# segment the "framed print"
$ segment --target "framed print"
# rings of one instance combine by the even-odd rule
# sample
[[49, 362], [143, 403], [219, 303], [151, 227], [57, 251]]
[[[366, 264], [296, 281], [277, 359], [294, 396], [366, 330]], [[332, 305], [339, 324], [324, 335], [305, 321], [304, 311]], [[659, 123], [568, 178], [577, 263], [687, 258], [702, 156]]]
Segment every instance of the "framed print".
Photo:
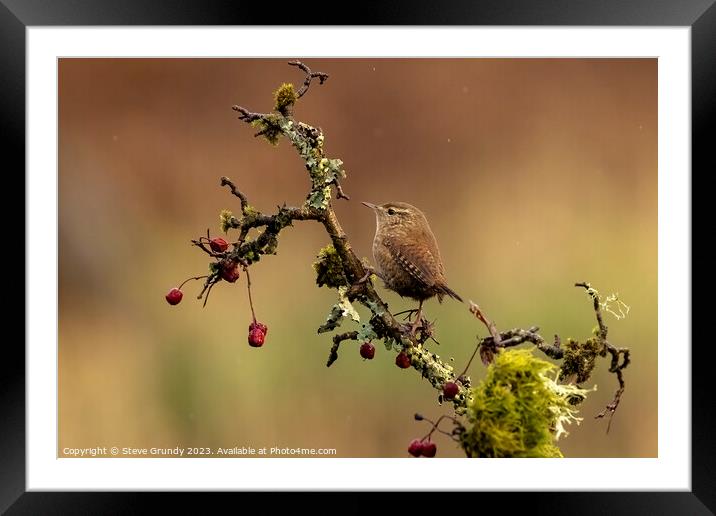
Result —
[[707, 350], [691, 336], [691, 170], [712, 163], [705, 131], [713, 122], [715, 7], [708, 2], [609, 3], [587, 6], [461, 6], [438, 13], [415, 4], [407, 13], [361, 11], [349, 27], [296, 17], [267, 17], [262, 6], [121, 3], [121, 9], [85, 4], [5, 1], [2, 7], [4, 77], [2, 101], [10, 151], [26, 174], [26, 346], [7, 360], [2, 508], [10, 513], [99, 512], [143, 502], [137, 491], [476, 491], [529, 491], [529, 506], [560, 513], [646, 512], [710, 513], [716, 507]]

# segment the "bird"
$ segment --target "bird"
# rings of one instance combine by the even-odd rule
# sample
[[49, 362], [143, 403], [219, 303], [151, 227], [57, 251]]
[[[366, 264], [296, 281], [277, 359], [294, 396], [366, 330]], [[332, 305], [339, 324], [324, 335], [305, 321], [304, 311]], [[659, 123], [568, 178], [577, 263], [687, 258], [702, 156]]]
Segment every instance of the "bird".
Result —
[[367, 202], [361, 203], [374, 211], [376, 219], [376, 230], [372, 247], [373, 258], [376, 265], [376, 275], [384, 281], [386, 287], [403, 297], [407, 297], [418, 301], [417, 315], [410, 332], [414, 333], [422, 317], [422, 309], [424, 301], [436, 296], [441, 303], [445, 295], [463, 303], [462, 298], [447, 285], [444, 267], [436, 239], [423, 212], [413, 205], [403, 202], [390, 202], [379, 205]]

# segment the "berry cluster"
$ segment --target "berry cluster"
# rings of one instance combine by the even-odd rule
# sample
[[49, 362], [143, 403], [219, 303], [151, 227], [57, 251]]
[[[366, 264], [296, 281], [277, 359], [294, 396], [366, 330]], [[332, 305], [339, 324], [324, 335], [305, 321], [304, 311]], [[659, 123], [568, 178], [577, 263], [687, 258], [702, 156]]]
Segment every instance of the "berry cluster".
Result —
[[[212, 286], [221, 280], [234, 284], [240, 277], [240, 269], [241, 263], [236, 259], [225, 254], [230, 244], [221, 237], [210, 238], [207, 230], [207, 236], [191, 241], [219, 261], [211, 265], [212, 274], [208, 276], [200, 276], [186, 279], [179, 287], [174, 287], [166, 294], [165, 298], [169, 305], [175, 306], [182, 301], [183, 293], [181, 289], [185, 283], [191, 280], [206, 279], [204, 289], [199, 296], [199, 300], [206, 290], [205, 304]], [[251, 347], [259, 347], [263, 346], [268, 331], [268, 327], [256, 319], [251, 296], [251, 284], [248, 271], [244, 262], [244, 270], [246, 274], [248, 295], [253, 321], [249, 326], [248, 342]], [[204, 246], [208, 244], [210, 251]]]
[[437, 449], [435, 443], [428, 439], [427, 440], [423, 439], [415, 439], [410, 442], [408, 449], [409, 454], [415, 457], [419, 457], [422, 456], [430, 458], [435, 457]]
[[[373, 359], [375, 355], [375, 347], [370, 341], [366, 341], [361, 344], [359, 349], [360, 355], [363, 359], [369, 360]], [[403, 350], [396, 356], [395, 363], [399, 368], [404, 369], [411, 367], [411, 359]]]

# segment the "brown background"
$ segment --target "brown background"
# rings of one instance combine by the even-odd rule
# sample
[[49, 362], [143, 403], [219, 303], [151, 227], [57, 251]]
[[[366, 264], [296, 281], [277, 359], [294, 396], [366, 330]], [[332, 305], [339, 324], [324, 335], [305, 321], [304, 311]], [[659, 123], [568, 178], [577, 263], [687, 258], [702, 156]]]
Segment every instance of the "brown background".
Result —
[[[251, 269], [258, 316], [271, 327], [264, 348], [252, 349], [245, 343], [249, 315], [244, 280], [215, 288], [206, 310], [194, 299], [200, 284], [187, 284], [183, 304], [170, 308], [162, 298], [169, 288], [207, 269], [206, 257], [188, 244], [210, 227], [216, 235], [220, 208], [237, 208], [236, 200], [218, 186], [222, 174], [235, 180], [259, 209], [270, 211], [279, 203], [300, 204], [307, 190], [307, 176], [294, 150], [284, 140], [277, 149], [252, 136], [253, 129], [236, 120], [233, 103], [264, 112], [272, 107], [271, 93], [282, 81], [302, 82], [302, 75], [277, 59], [62, 59], [59, 66], [60, 324], [59, 351], [59, 447], [281, 446], [334, 448], [345, 457], [404, 457], [408, 441], [427, 429], [411, 419], [416, 410], [432, 417], [441, 413], [433, 390], [412, 370], [399, 370], [380, 343], [374, 360], [364, 363], [348, 343], [332, 368], [325, 367], [331, 337], [316, 334], [336, 296], [331, 290], [315, 288], [311, 262], [328, 240], [315, 223], [300, 223], [282, 234], [278, 252]], [[640, 457], [657, 455], [657, 60], [493, 59], [465, 60], [308, 59], [312, 68], [332, 74], [324, 86], [314, 86], [297, 107], [296, 117], [325, 130], [327, 155], [343, 159], [349, 175], [343, 186], [354, 200], [337, 202], [337, 212], [359, 255], [369, 256], [375, 219], [358, 201], [407, 201], [424, 209], [440, 243], [450, 285], [462, 295], [481, 304], [502, 328], [539, 325], [544, 335], [584, 338], [595, 324], [586, 294], [571, 285], [588, 279], [604, 293], [617, 291], [632, 309], [627, 320], [608, 319], [613, 342], [633, 349], [633, 363], [626, 372], [627, 390], [608, 436], [605, 422], [591, 419], [611, 398], [616, 381], [602, 362], [592, 379], [599, 387], [583, 406], [584, 421], [560, 444], [567, 457]], [[439, 354], [462, 366], [471, 353], [476, 336], [486, 333], [460, 304], [428, 302], [427, 314], [438, 321]], [[438, 439], [439, 456], [461, 456], [451, 441]], [[384, 296], [396, 311], [412, 304], [387, 291]], [[476, 362], [471, 369], [473, 378], [482, 378], [485, 368]]]

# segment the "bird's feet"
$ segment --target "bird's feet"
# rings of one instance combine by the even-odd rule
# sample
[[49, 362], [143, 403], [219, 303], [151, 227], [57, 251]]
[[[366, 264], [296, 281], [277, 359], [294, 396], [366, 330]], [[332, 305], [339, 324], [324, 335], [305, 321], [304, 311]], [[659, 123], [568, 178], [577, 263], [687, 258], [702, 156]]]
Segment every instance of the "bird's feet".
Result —
[[[413, 323], [409, 325], [409, 335], [411, 339], [415, 339], [418, 327], [422, 325], [422, 309], [423, 301], [420, 301], [419, 307], [415, 310], [417, 314]], [[408, 311], [409, 313], [413, 311]]]
[[377, 274], [374, 268], [363, 263], [365, 271], [364, 275], [352, 284], [349, 289], [349, 298], [352, 293], [355, 294], [360, 293], [365, 288], [365, 284], [369, 282], [373, 274]]
[[433, 322], [421, 317], [422, 318], [416, 318], [414, 322], [405, 323], [402, 325], [404, 333], [413, 341], [421, 344], [425, 342], [429, 339], [431, 339], [438, 344], [440, 343], [434, 338], [434, 332], [435, 326]]
[[352, 285], [355, 286], [359, 286], [365, 283], [370, 279], [371, 275], [378, 275], [375, 269], [371, 266], [364, 264], [363, 265], [365, 270], [365, 274]]
[[415, 338], [418, 328], [422, 327], [422, 323], [423, 321], [420, 313], [418, 315], [410, 326], [410, 336]]
[[418, 312], [418, 309], [409, 309], [393, 314], [394, 318], [395, 317], [406, 314], [403, 320], [409, 321], [413, 318], [411, 317]]

